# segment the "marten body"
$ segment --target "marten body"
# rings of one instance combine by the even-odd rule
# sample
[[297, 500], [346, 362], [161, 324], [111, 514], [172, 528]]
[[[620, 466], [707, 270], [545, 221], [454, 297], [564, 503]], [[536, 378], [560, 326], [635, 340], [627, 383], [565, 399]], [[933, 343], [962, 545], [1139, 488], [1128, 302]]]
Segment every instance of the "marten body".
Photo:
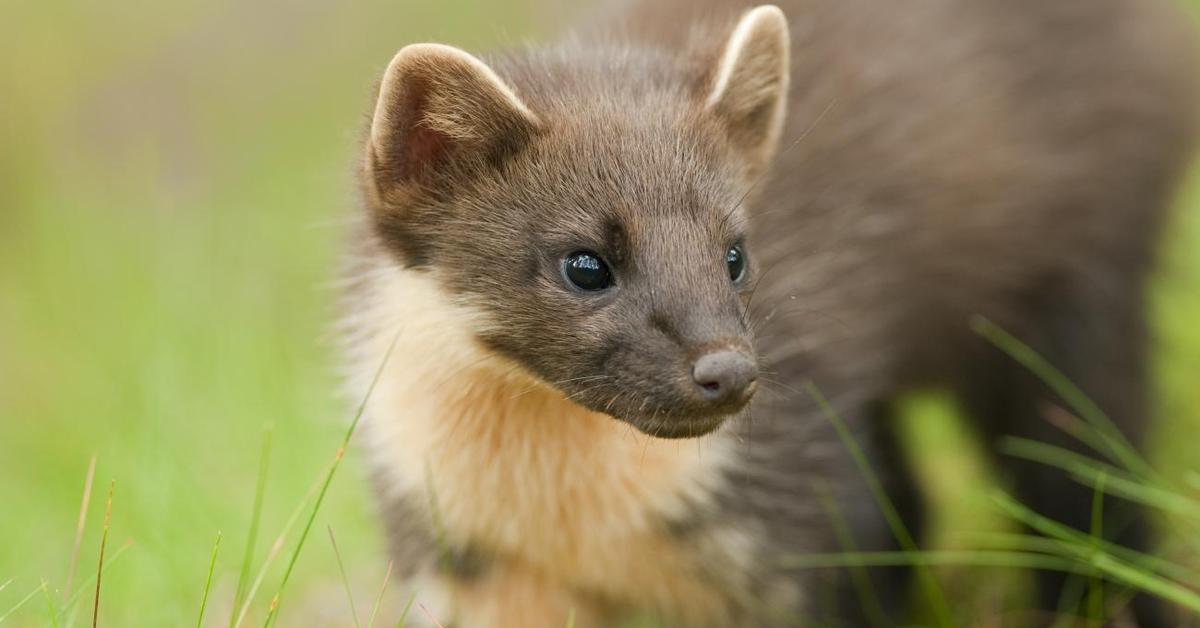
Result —
[[[918, 385], [940, 385], [955, 390], [987, 439], [1010, 433], [1079, 448], [1044, 419], [1050, 397], [1017, 365], [969, 331], [971, 316], [984, 315], [1047, 355], [1137, 442], [1146, 420], [1143, 291], [1164, 209], [1190, 152], [1196, 98], [1188, 33], [1170, 7], [1154, 0], [1082, 0], [1007, 2], [812, 0], [750, 11], [733, 1], [622, 3], [558, 46], [479, 61], [456, 49], [426, 45], [401, 50], [384, 77], [367, 144], [362, 178], [370, 226], [356, 236], [347, 317], [354, 394], [363, 395], [392, 343], [362, 429], [398, 567], [439, 622], [464, 626], [563, 626], [605, 626], [646, 614], [678, 626], [772, 626], [860, 622], [837, 573], [797, 569], [789, 556], [844, 550], [835, 522], [844, 519], [859, 548], [890, 548], [891, 533], [855, 465], [805, 386], [812, 383], [847, 421], [910, 527], [919, 534], [920, 500], [890, 434], [889, 401]], [[1007, 461], [1016, 489], [1031, 508], [1086, 529], [1091, 492], [1050, 471]], [[1145, 535], [1138, 524], [1124, 527], [1116, 540], [1141, 547]], [[1146, 604], [1138, 620], [1154, 626], [1158, 610]], [[1045, 585], [1049, 605], [1057, 601], [1057, 581]]]

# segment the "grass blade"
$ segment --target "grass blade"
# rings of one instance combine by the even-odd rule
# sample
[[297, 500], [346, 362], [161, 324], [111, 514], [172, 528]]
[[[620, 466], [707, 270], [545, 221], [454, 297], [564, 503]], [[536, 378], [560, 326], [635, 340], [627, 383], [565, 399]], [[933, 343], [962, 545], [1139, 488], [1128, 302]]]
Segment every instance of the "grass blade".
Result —
[[1200, 615], [1200, 595], [1184, 586], [1128, 565], [1105, 553], [1097, 553], [1092, 560], [1092, 564], [1106, 574], [1114, 581], [1175, 603]]
[[[69, 612], [71, 613], [66, 622], [67, 627], [74, 625], [78, 608], [77, 603], [80, 598], [93, 582], [97, 574], [91, 574], [86, 580], [79, 585], [66, 602], [60, 612], [60, 619]], [[111, 567], [133, 544], [132, 540], [128, 540], [106, 560], [103, 566], [103, 571], [108, 571]]]
[[312, 510], [289, 561], [278, 589], [271, 603], [269, 612], [264, 626], [270, 627], [277, 618], [283, 592], [288, 582], [326, 494], [341, 461], [344, 457], [350, 441], [365, 411], [369, 401], [389, 359], [399, 337], [399, 332], [393, 338], [375, 373], [366, 393], [335, 455], [332, 463], [319, 492]]
[[1096, 478], [1101, 472], [1110, 479], [1133, 478], [1128, 472], [1110, 464], [1064, 448], [1040, 441], [1010, 436], [1006, 436], [1000, 440], [998, 448], [1001, 453], [1058, 468], [1083, 478]]
[[[1050, 538], [1041, 534], [999, 533], [990, 533], [976, 537], [976, 546], [986, 549], [1029, 551], [1057, 555], [1077, 555], [1070, 550], [1064, 550], [1064, 544], [1077, 545], [1074, 541], [1070, 541], [1059, 538]], [[1155, 572], [1181, 582], [1200, 582], [1200, 572], [1157, 556], [1146, 554], [1105, 541], [1100, 541], [1100, 549], [1119, 558], [1124, 561], [1135, 564], [1140, 568]], [[1083, 534], [1066, 527], [1064, 531]]]
[[60, 625], [58, 619], [59, 612], [55, 606], [53, 595], [51, 594], [48, 582], [43, 577], [42, 582], [42, 591], [44, 594], [47, 606], [47, 610], [51, 621], [51, 626], [54, 628], [59, 628]]
[[1104, 442], [1099, 452], [1122, 464], [1125, 469], [1147, 478], [1153, 478], [1157, 475], [1106, 414], [1080, 389], [1064, 374], [1028, 345], [982, 316], [975, 316], [971, 322], [972, 329], [1027, 369], [1062, 399], [1086, 422], [1093, 428], [1096, 436]]
[[221, 533], [218, 530], [211, 555], [210, 564], [207, 575], [196, 626], [197, 628], [201, 628], [209, 595], [219, 549], [222, 537]]
[[1033, 547], [1050, 553], [1063, 554], [1085, 559], [1090, 556], [1093, 546], [1128, 563], [1135, 564], [1141, 569], [1185, 582], [1200, 582], [1200, 572], [1153, 555], [1143, 553], [1102, 539], [1097, 541], [1090, 535], [1038, 514], [1014, 499], [998, 491], [992, 498], [1005, 513], [1043, 536], [1039, 542], [1037, 537], [1026, 537], [1025, 547]]
[[845, 568], [858, 566], [877, 567], [892, 567], [909, 566], [914, 567], [949, 566], [1055, 570], [1072, 573], [1091, 573], [1093, 570], [1077, 561], [1040, 553], [1005, 550], [925, 550], [916, 552], [902, 551], [821, 553], [789, 556], [781, 559], [778, 566], [789, 569]]
[[433, 625], [437, 628], [445, 628], [445, 626], [439, 622], [437, 620], [429, 610], [422, 604], [417, 605], [422, 612]]
[[16, 605], [0, 616], [0, 623], [2, 623], [8, 618], [14, 614], [39, 593], [43, 591], [46, 587], [44, 580], [43, 583], [19, 601], [18, 601]]
[[63, 593], [65, 597], [70, 594], [77, 567], [90, 499], [93, 486], [97, 457], [94, 453], [90, 460], [85, 479], [84, 489], [78, 518], [75, 537]]
[[241, 564], [229, 621], [230, 628], [235, 625], [239, 609], [245, 600], [249, 583], [249, 574], [253, 558], [261, 517], [267, 477], [273, 424], [267, 424], [263, 429], [263, 441], [260, 456], [258, 473], [249, 529], [243, 557]]
[[113, 498], [115, 487], [115, 479], [110, 482], [110, 487], [106, 504], [105, 515], [102, 534], [96, 578], [92, 622], [92, 627], [96, 628], [98, 624], [101, 585], [102, 581], [101, 578], [104, 566], [104, 558], [107, 540], [110, 529]]
[[1068, 471], [1077, 481], [1095, 488], [1101, 475], [1105, 476], [1104, 491], [1108, 494], [1162, 510], [1185, 516], [1194, 521], [1200, 521], [1200, 503], [1185, 496], [1157, 485], [1153, 479], [1139, 479], [1117, 468], [1065, 449], [1044, 443], [1020, 438], [1009, 437], [1001, 440], [1001, 449], [1004, 453]]
[[[345, 570], [341, 554], [338, 548], [332, 525], [327, 526], [329, 535], [346, 593], [353, 621], [356, 628], [360, 627], [348, 577]], [[389, 574], [390, 572], [390, 564], [389, 566]]]
[[397, 628], [404, 628], [408, 617], [416, 599], [416, 592], [414, 591], [411, 595], [404, 608], [397, 624]]
[[[1102, 470], [1094, 487], [1093, 495], [1090, 528], [1090, 550], [1094, 553], [1100, 552], [1103, 544], [1103, 506], [1104, 486], [1107, 476]], [[1087, 614], [1090, 626], [1098, 628], [1103, 620], [1104, 609], [1102, 580], [1094, 577], [1088, 581], [1087, 608]]]
[[392, 573], [393, 567], [393, 561], [389, 561], [386, 572], [378, 594], [371, 612], [368, 623], [368, 628], [373, 628], [374, 623]]

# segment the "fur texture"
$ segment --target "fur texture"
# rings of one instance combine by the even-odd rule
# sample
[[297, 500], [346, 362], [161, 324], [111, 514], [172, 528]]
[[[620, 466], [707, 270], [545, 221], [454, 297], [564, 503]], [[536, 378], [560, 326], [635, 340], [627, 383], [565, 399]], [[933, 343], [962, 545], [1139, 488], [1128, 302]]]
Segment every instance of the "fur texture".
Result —
[[[1058, 400], [967, 328], [972, 315], [982, 314], [1035, 346], [1087, 392], [1137, 443], [1146, 425], [1143, 290], [1164, 208], [1191, 151], [1197, 98], [1190, 33], [1164, 0], [981, 1], [915, 0], [898, 5], [859, 0], [805, 0], [749, 11], [730, 0], [657, 0], [616, 4], [558, 45], [480, 60], [446, 46], [418, 45], [400, 51], [382, 81], [361, 171], [369, 227], [356, 235], [346, 319], [353, 394], [362, 395], [393, 338], [396, 349], [368, 406], [364, 437], [397, 562], [440, 621], [467, 626], [560, 626], [572, 610], [579, 626], [607, 626], [639, 613], [679, 626], [862, 625], [861, 605], [848, 596], [843, 574], [790, 568], [788, 556], [841, 549], [834, 522], [845, 521], [859, 549], [888, 549], [893, 543], [859, 473], [803, 386], [815, 382], [849, 424], [911, 528], [920, 534], [921, 500], [891, 433], [890, 401], [915, 386], [940, 385], [955, 391], [989, 440], [1011, 433], [1078, 449], [1043, 416]], [[716, 346], [755, 356], [764, 375], [754, 400], [715, 405], [696, 391], [690, 365]], [[1052, 472], [999, 458], [1023, 498], [1038, 511], [1086, 530], [1091, 492]], [[563, 275], [563, 259], [580, 250], [604, 259], [615, 281], [595, 293], [574, 289]], [[1135, 511], [1114, 502], [1108, 533], [1136, 548], [1149, 542]], [[1143, 626], [1163, 625], [1163, 610], [1140, 598], [1134, 605]], [[732, 279], [725, 257], [735, 247], [750, 260], [746, 277]], [[897, 572], [879, 571], [879, 591], [900, 591]], [[1041, 589], [1053, 609], [1061, 583], [1050, 576]]]

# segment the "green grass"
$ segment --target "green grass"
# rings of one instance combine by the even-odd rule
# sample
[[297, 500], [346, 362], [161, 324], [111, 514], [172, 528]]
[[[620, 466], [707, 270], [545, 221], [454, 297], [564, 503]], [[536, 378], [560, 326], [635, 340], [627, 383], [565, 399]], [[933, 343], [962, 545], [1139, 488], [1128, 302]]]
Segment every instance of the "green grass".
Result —
[[[380, 532], [355, 455], [337, 477], [325, 475], [353, 412], [335, 395], [334, 348], [329, 333], [339, 237], [352, 208], [355, 147], [372, 82], [401, 44], [433, 39], [481, 49], [533, 35], [545, 26], [533, 3], [454, 0], [436, 3], [368, 2], [327, 4], [182, 0], [169, 3], [19, 2], [6, 9], [0, 48], [0, 392], [0, 614], [4, 626], [91, 625], [94, 588], [99, 580], [102, 626], [194, 625], [201, 608], [210, 625], [227, 625], [254, 589], [247, 625], [260, 625], [290, 562], [293, 566], [279, 623], [300, 622], [302, 599], [345, 605], [339, 557], [355, 590], [377, 591], [387, 572]], [[1200, 430], [1200, 183], [1185, 192], [1154, 294], [1159, 425], [1150, 459], [1165, 478], [1199, 473], [1194, 450]], [[912, 448], [948, 452], [926, 471], [939, 505], [936, 552], [966, 551], [959, 529], [1005, 533], [969, 439], [942, 401], [922, 397], [910, 404]], [[85, 477], [94, 454], [96, 490], [89, 504], [71, 589], [66, 592]], [[315, 536], [297, 559], [297, 523], [336, 528], [339, 553]], [[104, 568], [98, 564], [106, 505], [101, 492], [115, 483]], [[331, 477], [320, 511], [311, 519], [315, 486]], [[1124, 488], [1158, 504], [1167, 497], [1134, 486]], [[1169, 511], [1173, 529], [1186, 529], [1188, 513]], [[1109, 489], [1120, 490], [1121, 475], [1111, 476]], [[224, 531], [221, 552], [214, 547], [216, 531]], [[378, 626], [395, 619], [379, 611]], [[268, 447], [262, 432], [274, 424]]]

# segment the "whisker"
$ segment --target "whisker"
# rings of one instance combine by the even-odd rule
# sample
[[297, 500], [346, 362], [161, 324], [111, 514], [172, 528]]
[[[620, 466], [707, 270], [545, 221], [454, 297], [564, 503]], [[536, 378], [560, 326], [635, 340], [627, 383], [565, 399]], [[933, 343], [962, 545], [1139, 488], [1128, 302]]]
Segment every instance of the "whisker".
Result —
[[[451, 429], [448, 435], [448, 439], [452, 441], [461, 425], [466, 422], [465, 417], [461, 414], [456, 414], [452, 420], [453, 422]], [[521, 367], [517, 364], [515, 364], [506, 371], [504, 376], [507, 377]], [[480, 360], [461, 369], [456, 374], [460, 373], [467, 368], [475, 366], [482, 362], [484, 360]], [[453, 376], [446, 379], [452, 379], [455, 377]]]
[[433, 392], [440, 392], [442, 388], [468, 370], [494, 358], [490, 354], [462, 366], [455, 370], [447, 376], [439, 381], [429, 389]]
[[[584, 376], [548, 382], [545, 382], [551, 386], [559, 386], [567, 383], [585, 381], [592, 381], [609, 377], [609, 376], [601, 374], [599, 375]], [[536, 382], [521, 391], [511, 396], [510, 400], [518, 398], [527, 394], [540, 387], [541, 382]]]
[[[837, 102], [836, 98], [831, 100], [825, 108], [802, 133], [798, 136], [796, 140], [779, 153], [777, 159], [781, 158], [792, 150], [809, 136], [809, 135], [824, 118]], [[726, 222], [742, 205], [749, 196], [765, 179], [771, 173], [771, 169], [765, 169], [755, 179], [725, 216], [722, 220], [722, 224], [726, 224]]]
[[611, 408], [618, 398], [624, 395], [624, 391], [618, 391], [609, 401], [605, 406], [605, 413], [608, 414]]
[[601, 383], [593, 386], [588, 387], [566, 396], [564, 398], [568, 400], [571, 400], [590, 391], [603, 386], [605, 384]]
[[[657, 420], [659, 412], [657, 409], [649, 422], [650, 433], [655, 438], [659, 438], [661, 433], [660, 425]], [[651, 439], [646, 439], [643, 445], [641, 456], [641, 463], [644, 464], [646, 455]], [[642, 408], [649, 399], [649, 398], [648, 397], [643, 401]]]

